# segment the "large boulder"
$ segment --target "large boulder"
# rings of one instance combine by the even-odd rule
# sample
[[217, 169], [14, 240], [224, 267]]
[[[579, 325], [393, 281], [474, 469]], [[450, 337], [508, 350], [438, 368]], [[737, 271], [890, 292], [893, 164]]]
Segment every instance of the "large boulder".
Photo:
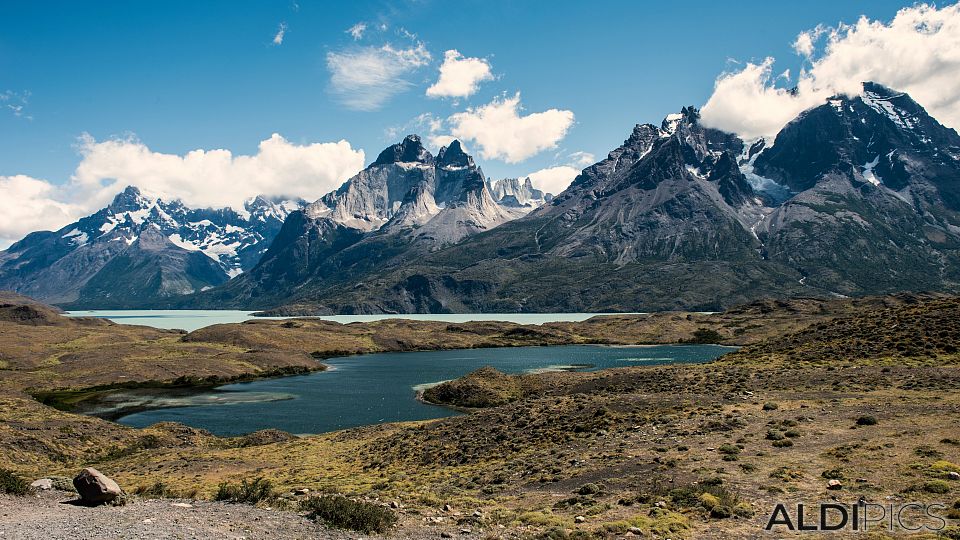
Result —
[[87, 467], [73, 479], [73, 484], [79, 494], [82, 501], [93, 504], [98, 504], [111, 502], [122, 494], [122, 490], [116, 482], [94, 468]]

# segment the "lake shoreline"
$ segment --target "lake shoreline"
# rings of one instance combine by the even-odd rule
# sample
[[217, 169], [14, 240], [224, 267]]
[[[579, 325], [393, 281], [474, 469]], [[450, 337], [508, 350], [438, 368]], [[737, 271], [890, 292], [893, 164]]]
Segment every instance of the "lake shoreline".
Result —
[[151, 381], [123, 382], [84, 388], [29, 392], [30, 396], [38, 402], [62, 411], [90, 416], [114, 422], [123, 417], [140, 412], [168, 407], [135, 406], [99, 413], [92, 412], [105, 403], [104, 398], [120, 391], [163, 391], [174, 392], [182, 396], [193, 396], [213, 391], [225, 385], [301, 375], [330, 370], [329, 366], [319, 362], [316, 369], [294, 367], [290, 368], [280, 368], [261, 374], [243, 374], [232, 377], [219, 377], [214, 380], [209, 378], [203, 379], [179, 378], [172, 381]]

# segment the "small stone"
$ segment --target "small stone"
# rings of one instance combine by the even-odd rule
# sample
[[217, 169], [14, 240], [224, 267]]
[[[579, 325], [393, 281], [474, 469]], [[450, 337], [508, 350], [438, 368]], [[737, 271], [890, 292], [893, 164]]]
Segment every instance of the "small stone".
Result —
[[178, 503], [171, 503], [171, 506], [175, 507], [184, 508], [192, 508], [193, 506], [192, 504], [186, 503], [182, 503], [176, 502]]
[[400, 507], [400, 506], [399, 502], [395, 501], [391, 501], [389, 505], [391, 509], [399, 509]]
[[444, 531], [440, 533], [440, 537], [443, 538], [453, 538], [453, 535], [450, 533], [446, 531]]
[[475, 518], [481, 518], [483, 517], [483, 513], [479, 510], [477, 510], [471, 515]]
[[948, 474], [948, 478], [952, 480], [960, 480], [960, 472], [952, 471], [951, 470]]
[[29, 485], [36, 490], [49, 490], [53, 488], [53, 480], [49, 478], [45, 478], [36, 480]]
[[628, 529], [628, 533], [629, 532], [636, 536], [643, 536], [643, 532], [640, 528], [636, 527], [631, 527]]
[[468, 528], [463, 528], [461, 529], [460, 530], [460, 534], [467, 535], [472, 533], [472, 530]]
[[843, 486], [841, 481], [839, 480], [833, 479], [828, 481], [827, 488], [829, 490], [838, 490], [842, 489]]
[[153, 523], [153, 519], [147, 518], [142, 521], [142, 523], [147, 524], [151, 524]]
[[454, 509], [449, 504], [445, 504], [442, 509], [445, 512], [450, 512]]
[[655, 503], [655, 506], [658, 508], [665, 508], [667, 505], [668, 504], [664, 501], [659, 501]]
[[310, 493], [310, 490], [307, 488], [298, 488], [293, 490], [294, 495], [297, 495], [301, 496], [306, 495]]
[[583, 516], [576, 516], [574, 520], [577, 524], [585, 523], [586, 522], [586, 518]]

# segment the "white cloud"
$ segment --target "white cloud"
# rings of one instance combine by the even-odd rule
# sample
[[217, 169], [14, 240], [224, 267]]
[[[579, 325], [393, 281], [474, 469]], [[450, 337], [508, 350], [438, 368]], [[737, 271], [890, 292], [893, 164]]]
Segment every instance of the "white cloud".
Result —
[[480, 83], [484, 81], [493, 79], [490, 65], [485, 59], [464, 57], [456, 50], [447, 50], [444, 55], [444, 61], [441, 66], [438, 81], [426, 89], [426, 96], [431, 97], [468, 97], [476, 92]]
[[[749, 63], [738, 72], [723, 74], [717, 79], [714, 92], [701, 111], [704, 124], [737, 133], [744, 137], [773, 136], [788, 121], [807, 108], [822, 103], [826, 97], [839, 93], [854, 95], [859, 93], [861, 81], [872, 81], [908, 93], [942, 123], [954, 127], [960, 126], [960, 4], [939, 8], [923, 4], [901, 9], [889, 23], [861, 18], [853, 25], [842, 24], [834, 28], [819, 27], [800, 34], [794, 44], [794, 50], [810, 59], [810, 64], [798, 77], [796, 95], [775, 87], [772, 74], [773, 59], [769, 58], [759, 64]], [[816, 43], [822, 35], [826, 36], [822, 52], [817, 55]]]
[[367, 28], [367, 24], [363, 22], [358, 22], [345, 32], [352, 36], [354, 40], [360, 40], [363, 36]]
[[155, 152], [136, 139], [116, 139], [97, 141], [88, 135], [82, 136], [78, 146], [82, 159], [68, 183], [60, 185], [22, 175], [0, 177], [0, 249], [33, 230], [55, 230], [106, 205], [127, 185], [136, 186], [148, 195], [168, 200], [179, 199], [190, 207], [225, 207], [242, 208], [244, 200], [256, 195], [300, 197], [312, 201], [340, 186], [345, 180], [363, 168], [365, 157], [363, 150], [354, 150], [347, 141], [298, 145], [290, 143], [277, 133], [260, 143], [256, 155], [235, 155], [228, 150], [193, 150], [183, 155]]
[[346, 140], [330, 143], [292, 144], [277, 133], [259, 143], [257, 154], [251, 155], [234, 155], [228, 149], [194, 150], [183, 155], [154, 152], [140, 141], [113, 139], [99, 142], [88, 136], [83, 137], [79, 148], [83, 157], [70, 182], [70, 187], [80, 192], [93, 208], [101, 207], [127, 185], [137, 186], [147, 193], [168, 199], [179, 198], [190, 206], [241, 207], [244, 199], [257, 194], [272, 196], [294, 196], [314, 200], [334, 189], [364, 166], [364, 151], [354, 150]]
[[587, 166], [596, 163], [595, 155], [591, 153], [582, 151], [578, 151], [572, 153], [568, 156], [571, 161], [571, 165]]
[[717, 79], [713, 93], [701, 111], [702, 121], [706, 125], [733, 132], [746, 139], [773, 136], [787, 123], [794, 118], [802, 111], [823, 101], [825, 97], [819, 94], [811, 95], [793, 96], [788, 90], [775, 87], [772, 75], [773, 58], [768, 58], [759, 64], [748, 63], [740, 72], [723, 74]]
[[4, 249], [30, 232], [41, 230], [57, 230], [83, 215], [83, 209], [79, 206], [55, 200], [61, 188], [42, 180], [23, 175], [13, 176], [0, 176], [0, 249]]
[[331, 89], [346, 107], [357, 110], [370, 111], [377, 110], [394, 95], [407, 89], [412, 84], [404, 78], [413, 71], [425, 65], [431, 60], [431, 56], [423, 44], [419, 42], [407, 48], [395, 48], [389, 44], [378, 47], [356, 47], [327, 54], [327, 66], [331, 74]]
[[447, 120], [451, 135], [463, 141], [475, 141], [478, 147], [480, 156], [489, 159], [500, 159], [509, 163], [518, 163], [544, 150], [556, 147], [557, 143], [564, 137], [574, 121], [573, 111], [553, 109], [521, 116], [520, 92], [511, 97], [498, 98], [486, 105], [451, 115]]
[[26, 108], [29, 103], [29, 99], [31, 95], [30, 91], [18, 92], [7, 90], [0, 93], [0, 108], [8, 110], [13, 116], [29, 120], [33, 120], [32, 116], [28, 114]]
[[274, 37], [272, 41], [273, 44], [278, 46], [282, 44], [287, 30], [287, 25], [284, 21], [279, 24], [278, 30]]
[[542, 169], [534, 172], [528, 175], [535, 187], [547, 193], [558, 194], [565, 190], [576, 177], [580, 174], [581, 170], [572, 166], [565, 165]]
[[[427, 137], [428, 146], [436, 150], [444, 146], [448, 146], [452, 142], [458, 138], [450, 135], [436, 134], [437, 135], [432, 134]], [[468, 152], [465, 144], [461, 142], [462, 149], [466, 152]]]
[[815, 44], [827, 30], [823, 25], [818, 25], [813, 29], [801, 32], [792, 44], [793, 49], [797, 54], [807, 58], [811, 57], [815, 50]]

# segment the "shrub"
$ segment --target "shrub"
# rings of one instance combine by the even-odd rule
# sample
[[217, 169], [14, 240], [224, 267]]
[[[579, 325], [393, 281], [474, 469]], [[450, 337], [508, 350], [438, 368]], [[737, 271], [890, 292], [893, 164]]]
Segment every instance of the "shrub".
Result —
[[873, 416], [868, 415], [864, 415], [857, 418], [855, 423], [859, 426], [872, 426], [878, 423], [877, 419]]
[[785, 435], [780, 431], [771, 429], [767, 433], [765, 438], [769, 440], [775, 441], [779, 441], [785, 439]]
[[946, 481], [942, 480], [931, 480], [923, 485], [923, 490], [930, 493], [939, 494], [944, 494], [950, 492], [951, 486]]
[[242, 480], [239, 486], [226, 483], [221, 483], [213, 500], [235, 503], [240, 503], [255, 504], [261, 501], [268, 500], [274, 498], [272, 483], [268, 480], [259, 477], [249, 482], [245, 479]]
[[313, 497], [302, 502], [301, 509], [308, 512], [311, 519], [318, 519], [333, 527], [361, 532], [365, 534], [375, 533], [383, 533], [396, 522], [396, 517], [389, 509], [370, 503], [359, 501], [354, 501], [341, 495], [325, 495], [318, 497]]
[[722, 445], [718, 448], [718, 451], [723, 454], [730, 455], [734, 455], [738, 454], [742, 451], [738, 446], [731, 444], [727, 443]]
[[840, 468], [833, 468], [835, 469], [824, 470], [821, 474], [822, 477], [826, 479], [833, 479], [842, 480], [846, 478], [843, 472]]
[[6, 469], [0, 469], [0, 493], [11, 494], [11, 495], [24, 496], [30, 491], [30, 486], [25, 480], [11, 471]]
[[704, 493], [700, 494], [699, 499], [700, 503], [705, 509], [710, 510], [715, 507], [720, 505], [720, 499], [716, 496], [710, 493]]
[[713, 344], [720, 343], [724, 339], [721, 334], [714, 330], [706, 328], [699, 328], [693, 332], [692, 337], [689, 341], [690, 343], [701, 344]]
[[914, 452], [917, 456], [929, 458], [939, 458], [943, 456], [942, 452], [931, 446], [927, 445], [917, 446], [914, 450]]
[[729, 506], [723, 505], [718, 505], [710, 510], [710, 515], [712, 518], [723, 519], [731, 517], [732, 512]]
[[600, 493], [601, 489], [597, 484], [592, 483], [588, 483], [580, 487], [577, 493], [581, 495], [592, 495]]
[[792, 440], [788, 439], [781, 440], [773, 441], [772, 446], [776, 448], [781, 448], [792, 447], [794, 444]]
[[752, 517], [755, 513], [751, 504], [746, 502], [743, 502], [736, 505], [733, 509], [733, 513], [739, 517], [746, 518]]
[[776, 410], [780, 407], [777, 403], [773, 402], [767, 402], [762, 406], [762, 410], [767, 411], [771, 411]]

